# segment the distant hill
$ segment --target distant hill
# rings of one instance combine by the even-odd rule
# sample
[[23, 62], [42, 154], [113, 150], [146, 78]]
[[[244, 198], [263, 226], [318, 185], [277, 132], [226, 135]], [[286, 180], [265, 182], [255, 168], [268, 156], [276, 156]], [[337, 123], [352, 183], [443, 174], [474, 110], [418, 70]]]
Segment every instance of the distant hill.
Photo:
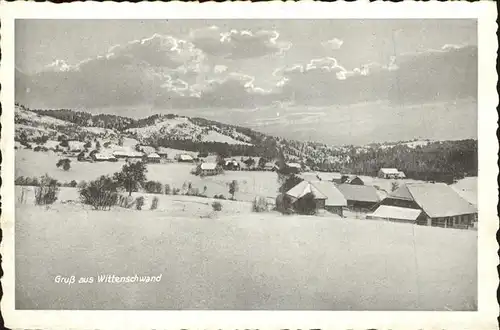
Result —
[[305, 142], [270, 136], [250, 129], [209, 120], [175, 115], [155, 115], [141, 119], [135, 119], [119, 116], [102, 114], [94, 115], [84, 112], [75, 112], [71, 110], [48, 110], [32, 111], [19, 105], [15, 111], [16, 140], [32, 142], [47, 140], [70, 140], [89, 141], [97, 138], [115, 143], [120, 139], [126, 137], [136, 139], [139, 143], [156, 147], [160, 146], [189, 151], [215, 153], [225, 157], [240, 156], [249, 156], [262, 157], [269, 161], [277, 159], [281, 152], [287, 161], [293, 161], [301, 163], [304, 169], [319, 171], [335, 171], [374, 176], [381, 167], [395, 167], [405, 172], [409, 178], [426, 180], [449, 181], [467, 176], [477, 175], [477, 140], [443, 141], [420, 140], [373, 144], [362, 146], [334, 146], [311, 141]]

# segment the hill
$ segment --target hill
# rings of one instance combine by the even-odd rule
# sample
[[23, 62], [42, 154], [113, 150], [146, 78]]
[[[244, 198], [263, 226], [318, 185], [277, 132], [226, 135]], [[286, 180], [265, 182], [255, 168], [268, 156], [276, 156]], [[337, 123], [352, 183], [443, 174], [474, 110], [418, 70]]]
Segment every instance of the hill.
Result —
[[100, 114], [96, 115], [68, 110], [44, 110], [32, 111], [21, 106], [16, 106], [16, 141], [43, 142], [49, 140], [71, 140], [88, 141], [99, 139], [103, 143], [108, 142], [117, 144], [125, 138], [132, 139], [138, 143], [155, 147], [164, 147], [186, 151], [218, 154], [224, 157], [249, 156], [262, 157], [269, 161], [277, 159], [282, 153], [285, 161], [293, 161], [301, 163], [303, 167], [316, 171], [339, 171], [362, 175], [374, 176], [381, 167], [395, 167], [405, 172], [409, 179], [444, 181], [449, 183], [467, 176], [477, 176], [477, 140], [441, 141], [419, 140], [372, 144], [363, 146], [346, 145], [338, 146], [310, 141], [299, 141], [270, 136], [250, 129], [200, 118], [193, 118], [171, 114], [167, 115], [155, 115], [141, 119], [135, 119], [113, 115]]

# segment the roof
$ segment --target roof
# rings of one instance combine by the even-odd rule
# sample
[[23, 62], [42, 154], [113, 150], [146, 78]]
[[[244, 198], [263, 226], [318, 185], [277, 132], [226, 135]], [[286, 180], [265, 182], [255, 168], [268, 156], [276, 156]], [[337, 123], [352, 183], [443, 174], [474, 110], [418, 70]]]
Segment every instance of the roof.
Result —
[[298, 175], [298, 176], [303, 179], [307, 181], [318, 181], [318, 177], [316, 173], [312, 172], [303, 172]]
[[181, 154], [180, 156], [179, 154], [179, 159], [182, 160], [191, 160], [195, 159], [190, 155], [186, 154]]
[[407, 183], [406, 186], [413, 199], [422, 209], [426, 214], [432, 218], [439, 217], [446, 217], [467, 214], [472, 214], [477, 213], [477, 209], [471, 204], [464, 199], [448, 185], [443, 183]]
[[141, 152], [129, 150], [130, 151], [120, 150], [116, 150], [118, 151], [114, 151], [113, 154], [115, 156], [120, 156], [135, 157], [139, 157], [143, 155], [143, 153]]
[[201, 163], [200, 166], [201, 169], [204, 170], [212, 170], [216, 169], [217, 165], [216, 163]]
[[394, 168], [381, 168], [380, 171], [385, 174], [398, 174], [401, 172], [398, 169]]
[[148, 146], [140, 145], [139, 147], [141, 151], [142, 151], [146, 153], [153, 153], [155, 152], [155, 148], [150, 146]]
[[79, 150], [84, 149], [85, 142], [78, 141], [74, 140], [70, 141], [68, 141], [68, 146], [70, 150]]
[[274, 163], [270, 162], [266, 162], [268, 163], [265, 163], [264, 167], [274, 168], [277, 167]]
[[381, 218], [395, 219], [410, 220], [415, 221], [422, 212], [422, 210], [418, 209], [414, 209], [385, 205], [381, 205], [371, 214], [367, 216]]
[[328, 206], [346, 206], [347, 202], [344, 196], [336, 186], [332, 182], [324, 181], [314, 181], [316, 182], [311, 182], [315, 187], [319, 189], [327, 198], [325, 205]]
[[113, 159], [114, 157], [113, 155], [101, 153], [97, 153], [95, 154], [94, 155], [95, 159], [107, 160], [108, 159]]
[[345, 183], [350, 183], [354, 181], [356, 179], [360, 180], [363, 184], [364, 182], [364, 180], [358, 176], [352, 175], [350, 175], [345, 181]]
[[327, 181], [340, 180], [342, 176], [340, 173], [324, 172], [318, 172], [317, 175], [318, 178], [323, 181]]
[[297, 163], [286, 163], [286, 166], [288, 167], [299, 168], [300, 170], [301, 166], [301, 165]]
[[147, 155], [148, 158], [162, 158], [156, 153], [149, 153], [151, 154]]
[[308, 181], [303, 181], [298, 184], [286, 192], [287, 193], [285, 194], [298, 199], [301, 198], [309, 193], [311, 193], [314, 195], [315, 199], [327, 199], [327, 196], [325, 195], [320, 191], [313, 185]]
[[372, 202], [376, 203], [379, 202], [379, 199], [376, 188], [372, 186], [344, 184], [339, 184], [338, 188], [347, 200], [367, 202]]

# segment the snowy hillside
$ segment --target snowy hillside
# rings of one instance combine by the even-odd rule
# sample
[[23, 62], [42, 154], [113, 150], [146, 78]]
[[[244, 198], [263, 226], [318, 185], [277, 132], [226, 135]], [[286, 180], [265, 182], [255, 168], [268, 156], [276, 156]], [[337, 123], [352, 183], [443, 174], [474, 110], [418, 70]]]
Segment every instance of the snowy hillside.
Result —
[[226, 132], [222, 132], [217, 126], [203, 126], [193, 123], [189, 118], [183, 117], [176, 117], [174, 118], [163, 118], [156, 120], [154, 124], [147, 126], [128, 129], [124, 132], [130, 134], [140, 141], [144, 141], [153, 138], [161, 137], [178, 139], [181, 140], [189, 140], [199, 142], [216, 142], [232, 144], [241, 144], [250, 145], [247, 141], [252, 140], [247, 136], [234, 130], [229, 130]]

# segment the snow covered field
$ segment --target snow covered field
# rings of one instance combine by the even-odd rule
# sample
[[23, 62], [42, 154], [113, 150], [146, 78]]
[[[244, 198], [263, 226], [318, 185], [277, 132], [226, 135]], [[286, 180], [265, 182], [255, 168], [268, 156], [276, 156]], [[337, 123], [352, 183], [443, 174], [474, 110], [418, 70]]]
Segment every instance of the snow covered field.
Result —
[[[84, 205], [58, 202], [48, 208], [35, 206], [30, 201], [16, 206], [16, 307], [20, 309], [228, 309], [375, 310], [472, 310], [476, 308], [477, 258], [477, 232], [416, 226], [384, 222], [343, 219], [333, 216], [284, 216], [277, 213], [250, 213], [250, 203], [223, 201], [223, 211], [217, 214], [210, 209], [211, 199], [162, 195], [158, 211], [115, 208], [110, 211], [89, 211]], [[162, 276], [158, 283], [96, 283], [78, 284], [78, 278], [96, 277], [103, 274], [122, 276]], [[76, 189], [61, 188], [61, 201], [76, 198]], [[77, 284], [55, 283], [57, 275], [68, 277], [75, 276]], [[18, 196], [22, 188], [17, 186]]]

